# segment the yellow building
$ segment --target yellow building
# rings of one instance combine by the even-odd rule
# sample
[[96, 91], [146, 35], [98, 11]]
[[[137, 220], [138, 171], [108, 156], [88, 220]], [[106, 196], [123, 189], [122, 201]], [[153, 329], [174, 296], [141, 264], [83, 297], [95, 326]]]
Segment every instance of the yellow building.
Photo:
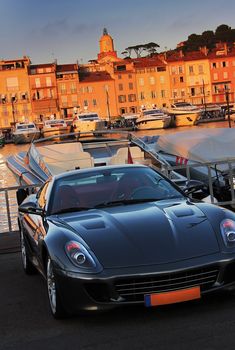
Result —
[[19, 121], [32, 121], [32, 114], [30, 96], [30, 92], [28, 72], [28, 68], [30, 64], [30, 59], [25, 56], [23, 58], [12, 60], [4, 60], [0, 61], [0, 128], [8, 128], [15, 123]]

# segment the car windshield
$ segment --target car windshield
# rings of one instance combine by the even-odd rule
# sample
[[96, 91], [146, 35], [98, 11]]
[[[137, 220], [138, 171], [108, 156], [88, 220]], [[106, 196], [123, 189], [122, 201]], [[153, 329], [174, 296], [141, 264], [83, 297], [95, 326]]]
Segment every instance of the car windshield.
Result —
[[122, 205], [151, 201], [156, 201], [175, 198], [184, 197], [171, 182], [163, 177], [157, 172], [150, 168], [146, 167], [114, 167], [114, 168], [91, 170], [86, 172], [80, 171], [74, 174], [64, 176], [55, 181], [52, 191], [52, 196], [50, 202], [50, 207], [49, 211], [52, 213], [58, 213], [68, 211], [75, 211], [76, 209], [81, 210], [81, 208], [87, 209], [103, 207], [109, 207], [113, 205]]

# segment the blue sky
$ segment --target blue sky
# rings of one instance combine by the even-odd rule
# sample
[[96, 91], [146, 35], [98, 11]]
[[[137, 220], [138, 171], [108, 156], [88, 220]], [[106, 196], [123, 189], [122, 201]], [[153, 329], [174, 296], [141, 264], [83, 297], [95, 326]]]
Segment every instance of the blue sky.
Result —
[[99, 40], [105, 26], [114, 40], [115, 48], [119, 56], [122, 57], [121, 53], [126, 47], [138, 44], [144, 44], [150, 42], [154, 42], [160, 45], [159, 51], [176, 47], [177, 43], [186, 39], [192, 33], [200, 34], [205, 30], [215, 30], [218, 25], [226, 24], [235, 29], [235, 0], [229, 0], [225, 2], [219, 0], [160, 0], [127, 0], [123, 1], [99, 0], [0, 0], [0, 59], [12, 59], [28, 55], [33, 63], [47, 63], [57, 59], [58, 63], [73, 63], [77, 61], [84, 64], [90, 59], [95, 59], [99, 50]]

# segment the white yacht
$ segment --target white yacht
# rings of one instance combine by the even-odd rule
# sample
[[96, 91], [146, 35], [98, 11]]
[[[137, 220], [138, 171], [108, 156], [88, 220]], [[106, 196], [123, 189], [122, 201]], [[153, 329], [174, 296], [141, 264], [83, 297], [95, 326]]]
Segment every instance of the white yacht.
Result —
[[158, 129], [165, 128], [169, 127], [171, 122], [171, 116], [165, 113], [161, 110], [159, 109], [153, 108], [151, 109], [146, 109], [142, 110], [140, 116], [137, 118], [135, 123], [138, 130]]
[[42, 129], [43, 137], [58, 136], [63, 134], [67, 134], [69, 131], [69, 129], [67, 123], [62, 119], [49, 119], [44, 121]]
[[170, 108], [166, 108], [165, 110], [168, 114], [172, 116], [172, 126], [186, 126], [195, 125], [200, 118], [201, 117], [202, 109], [199, 107], [187, 102], [177, 102], [173, 104], [172, 103]]
[[30, 142], [39, 138], [40, 138], [40, 132], [37, 128], [35, 124], [36, 123], [31, 122], [27, 123], [21, 122], [17, 123], [16, 123], [13, 129], [12, 134], [13, 141], [15, 144], [26, 143], [30, 143]]
[[105, 120], [102, 120], [97, 113], [87, 112], [82, 113], [76, 114], [73, 120], [72, 126], [73, 126], [75, 132], [90, 132], [104, 130], [105, 128]]

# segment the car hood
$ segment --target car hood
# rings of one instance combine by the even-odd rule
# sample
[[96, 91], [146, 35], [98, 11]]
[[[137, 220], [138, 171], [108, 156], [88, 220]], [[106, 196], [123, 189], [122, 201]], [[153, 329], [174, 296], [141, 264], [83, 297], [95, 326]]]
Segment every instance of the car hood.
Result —
[[96, 256], [101, 264], [106, 268], [128, 267], [135, 266], [155, 264], [163, 264], [202, 256], [215, 253], [219, 251], [219, 247], [215, 233], [209, 221], [203, 212], [195, 204], [184, 202], [177, 202], [169, 204], [161, 205], [152, 202], [150, 203], [139, 204], [92, 210], [63, 216], [63, 221], [84, 240]]

